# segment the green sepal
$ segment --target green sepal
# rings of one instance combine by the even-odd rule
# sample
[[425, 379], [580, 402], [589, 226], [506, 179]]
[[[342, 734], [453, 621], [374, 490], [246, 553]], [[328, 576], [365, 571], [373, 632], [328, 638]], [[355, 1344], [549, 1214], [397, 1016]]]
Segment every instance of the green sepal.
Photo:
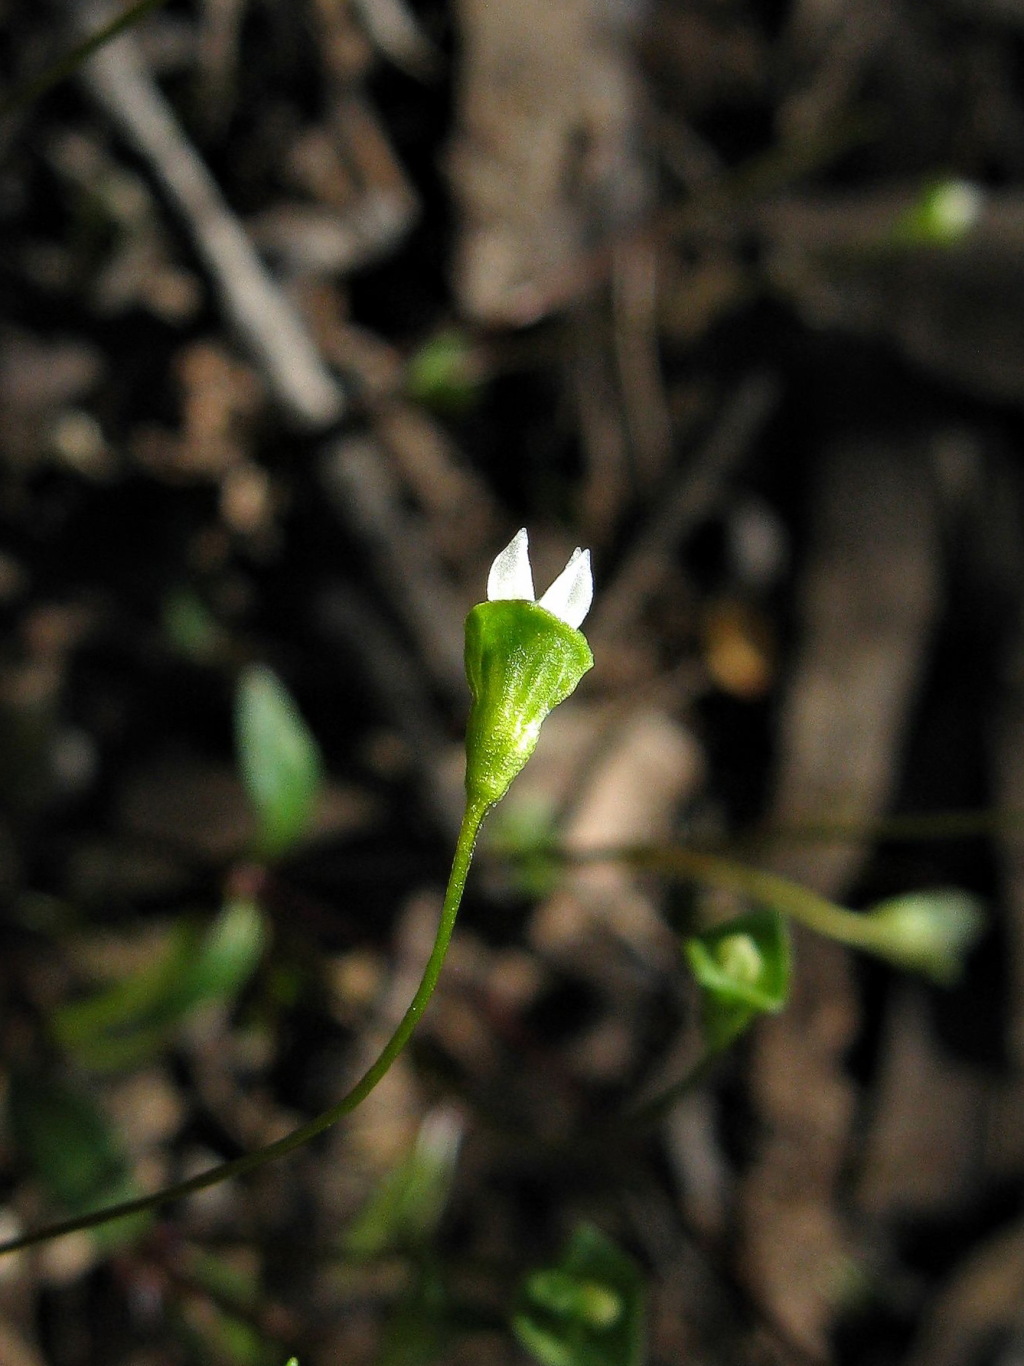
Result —
[[470, 805], [491, 806], [503, 796], [536, 747], [540, 727], [550, 711], [570, 695], [594, 662], [584, 635], [534, 602], [515, 599], [486, 602], [473, 608], [466, 618], [465, 666], [473, 700], [466, 731], [466, 787]]

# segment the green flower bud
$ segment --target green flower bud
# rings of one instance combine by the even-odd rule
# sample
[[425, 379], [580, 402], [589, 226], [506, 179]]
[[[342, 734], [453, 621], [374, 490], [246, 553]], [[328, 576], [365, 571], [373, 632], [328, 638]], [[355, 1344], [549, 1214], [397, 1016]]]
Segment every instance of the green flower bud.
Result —
[[473, 608], [466, 620], [465, 664], [473, 700], [466, 733], [466, 787], [470, 805], [491, 806], [502, 797], [535, 748], [541, 726], [550, 711], [573, 692], [583, 675], [594, 665], [591, 650], [578, 628], [589, 609], [593, 591], [589, 554], [577, 548], [566, 567], [539, 602], [535, 601], [525, 530], [521, 531], [495, 560], [488, 581], [488, 601]]
[[871, 936], [865, 946], [903, 968], [920, 971], [942, 985], [954, 983], [962, 973], [965, 958], [985, 927], [985, 919], [978, 900], [967, 893], [951, 889], [908, 894], [888, 900], [875, 906], [863, 918]]
[[646, 1358], [644, 1275], [631, 1257], [594, 1226], [585, 1223], [576, 1228], [557, 1265], [533, 1272], [524, 1281], [512, 1322], [513, 1333], [532, 1359], [544, 1366], [641, 1366]]
[[711, 1047], [716, 1050], [724, 1048], [761, 1013], [775, 1013], [782, 1009], [788, 997], [791, 965], [789, 939], [783, 918], [774, 910], [757, 910], [689, 938], [683, 945], [684, 954], [703, 994], [705, 1032]]

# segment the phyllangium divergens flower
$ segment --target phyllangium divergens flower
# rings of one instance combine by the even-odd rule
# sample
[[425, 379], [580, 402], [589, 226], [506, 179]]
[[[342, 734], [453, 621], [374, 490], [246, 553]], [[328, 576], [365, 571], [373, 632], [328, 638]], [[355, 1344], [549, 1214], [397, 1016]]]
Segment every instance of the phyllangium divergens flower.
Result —
[[526, 529], [522, 529], [494, 560], [488, 579], [488, 601], [473, 608], [466, 619], [465, 665], [473, 699], [467, 730], [466, 790], [471, 805], [490, 806], [502, 797], [535, 748], [542, 722], [555, 705], [567, 698], [594, 663], [590, 649], [579, 628], [592, 602], [593, 586], [589, 552], [576, 548], [566, 567], [539, 601], [535, 600]]

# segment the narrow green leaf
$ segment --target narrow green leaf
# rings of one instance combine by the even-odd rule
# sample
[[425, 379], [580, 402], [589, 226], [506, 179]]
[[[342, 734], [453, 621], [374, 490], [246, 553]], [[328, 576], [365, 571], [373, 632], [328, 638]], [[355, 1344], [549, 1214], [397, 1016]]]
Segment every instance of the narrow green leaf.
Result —
[[236, 743], [242, 779], [259, 827], [257, 853], [270, 860], [286, 853], [307, 834], [314, 815], [323, 775], [322, 755], [285, 686], [269, 668], [257, 664], [243, 670], [236, 697]]
[[191, 1350], [190, 1357], [196, 1361], [221, 1363], [225, 1366], [275, 1366], [278, 1360], [275, 1351], [247, 1318], [236, 1315], [215, 1300], [193, 1293], [178, 1306], [178, 1332]]
[[524, 798], [514, 789], [511, 794], [497, 809], [491, 818], [490, 829], [485, 837], [487, 851], [509, 861], [511, 875], [517, 888], [524, 895], [539, 900], [553, 891], [564, 874], [558, 854], [558, 828], [554, 804], [545, 799]]
[[157, 962], [86, 999], [59, 1007], [50, 1024], [55, 1039], [83, 1065], [98, 1070], [114, 1070], [138, 1065], [161, 1052], [190, 1013], [208, 1003], [230, 1001], [250, 978], [262, 955], [265, 942], [264, 919], [258, 908], [248, 900], [238, 899], [228, 903], [204, 933], [193, 921], [181, 920], [172, 928], [167, 949]]
[[345, 1249], [351, 1255], [364, 1260], [390, 1252], [418, 1252], [428, 1245], [436, 1230], [446, 1205], [454, 1175], [462, 1129], [450, 1109], [437, 1109], [426, 1116], [412, 1151], [384, 1180], [346, 1232]]
[[206, 1002], [231, 999], [249, 979], [260, 961], [266, 942], [265, 918], [256, 904], [247, 898], [236, 898], [228, 901], [210, 926], [198, 955], [182, 986], [181, 995], [187, 1010]]

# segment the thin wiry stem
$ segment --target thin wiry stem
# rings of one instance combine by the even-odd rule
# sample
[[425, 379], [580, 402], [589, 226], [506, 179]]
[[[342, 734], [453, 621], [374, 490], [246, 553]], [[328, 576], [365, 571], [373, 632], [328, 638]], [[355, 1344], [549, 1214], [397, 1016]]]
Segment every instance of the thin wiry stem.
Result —
[[55, 63], [43, 71], [17, 84], [0, 102], [0, 119], [5, 117], [29, 105], [76, 72], [83, 63], [98, 50], [162, 4], [165, 0], [138, 0], [76, 45]]
[[753, 901], [773, 908], [821, 935], [866, 951], [882, 951], [886, 946], [877, 926], [869, 917], [846, 909], [789, 879], [718, 856], [677, 846], [650, 846], [596, 851], [572, 856], [572, 862], [618, 861], [640, 869], [655, 871], [739, 893]]
[[192, 1178], [156, 1192], [45, 1226], [0, 1244], [0, 1256], [126, 1217], [137, 1215], [235, 1177], [241, 1177], [300, 1148], [357, 1108], [378, 1084], [401, 1053], [428, 1004], [439, 979], [461, 903], [478, 833], [489, 806], [470, 802], [463, 817], [434, 944], [419, 985], [406, 1012], [376, 1060], [350, 1090], [333, 1106], [278, 1140], [262, 1148], [216, 1166]]

